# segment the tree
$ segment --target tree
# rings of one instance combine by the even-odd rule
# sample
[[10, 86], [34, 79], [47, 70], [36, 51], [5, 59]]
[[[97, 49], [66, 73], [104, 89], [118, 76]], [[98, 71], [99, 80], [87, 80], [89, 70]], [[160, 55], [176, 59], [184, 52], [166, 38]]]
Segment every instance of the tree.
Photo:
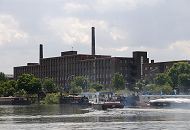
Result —
[[37, 94], [41, 91], [42, 87], [41, 84], [40, 79], [39, 79], [35, 77], [33, 76], [35, 75], [28, 74], [24, 74], [22, 75], [21, 75], [17, 81], [18, 90], [22, 90], [26, 91], [27, 94]]
[[176, 63], [170, 68], [168, 72], [168, 76], [170, 77], [171, 81], [171, 85], [174, 89], [175, 88], [179, 87], [180, 84], [179, 75], [184, 74], [190, 74], [190, 64], [189, 64], [186, 62], [179, 62], [181, 63]]
[[70, 84], [71, 88], [69, 89], [75, 90], [73, 89], [80, 90], [87, 91], [88, 87], [87, 89], [88, 83], [88, 81], [86, 77], [82, 76], [76, 76], [71, 82], [71, 86]]
[[125, 83], [123, 75], [118, 73], [115, 73], [112, 78], [112, 83], [113, 89], [118, 90], [126, 89], [125, 88]]
[[154, 80], [157, 85], [163, 85], [171, 83], [170, 77], [165, 73], [160, 73], [162, 74], [158, 74]]
[[45, 78], [43, 81], [43, 83], [42, 88], [45, 93], [54, 93], [58, 91], [58, 89], [53, 80], [49, 78]]
[[161, 90], [163, 93], [164, 94], [171, 94], [173, 89], [169, 84], [166, 84], [161, 86]]
[[97, 91], [101, 91], [103, 89], [103, 85], [98, 83], [94, 83], [90, 85], [90, 88], [93, 89]]
[[2, 72], [0, 72], [0, 82], [3, 82], [7, 80], [7, 79], [4, 73]]
[[[35, 78], [35, 76], [31, 81], [31, 85], [32, 85], [29, 90], [28, 93], [31, 94], [40, 94], [38, 93], [42, 91], [42, 87], [41, 82], [39, 78]], [[26, 90], [26, 92], [27, 92], [27, 91]]]
[[181, 74], [178, 76], [179, 80], [180, 88], [178, 88], [182, 90], [181, 91], [185, 92], [183, 93], [188, 93], [188, 92], [190, 88], [190, 74]]
[[16, 81], [12, 80], [7, 81], [3, 82], [0, 84], [0, 95], [3, 96], [7, 97], [8, 96], [14, 96], [14, 95], [16, 91]]
[[138, 80], [135, 85], [135, 88], [140, 91], [142, 91], [144, 87], [148, 84], [146, 80]]
[[14, 96], [14, 95], [17, 90], [17, 84], [15, 80], [8, 80], [10, 81], [6, 81], [6, 85], [4, 89], [4, 96]]
[[144, 90], [143, 91], [149, 94], [171, 94], [172, 92], [172, 87], [171, 86], [167, 84], [163, 85], [149, 84], [147, 84], [144, 88]]
[[82, 88], [79, 86], [74, 86], [70, 88], [69, 93], [73, 94], [77, 94], [82, 92]]

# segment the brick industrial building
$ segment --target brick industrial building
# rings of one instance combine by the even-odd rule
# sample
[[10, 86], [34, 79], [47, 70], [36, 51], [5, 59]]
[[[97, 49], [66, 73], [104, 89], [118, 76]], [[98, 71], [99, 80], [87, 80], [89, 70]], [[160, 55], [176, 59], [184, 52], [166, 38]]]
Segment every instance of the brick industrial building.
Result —
[[45, 77], [51, 78], [55, 81], [57, 85], [59, 85], [63, 87], [68, 86], [69, 81], [72, 77], [77, 76], [84, 76], [88, 78], [91, 82], [98, 83], [102, 84], [106, 86], [110, 86], [111, 84], [111, 78], [113, 77], [114, 73], [118, 72], [123, 75], [126, 83], [126, 85], [134, 84], [135, 80], [142, 78], [143, 74], [143, 64], [145, 63], [149, 63], [149, 59], [147, 57], [147, 52], [137, 51], [133, 52], [133, 57], [112, 57], [108, 55], [96, 55], [95, 52], [95, 29], [96, 28], [92, 27], [92, 53], [91, 55], [85, 54], [77, 54], [77, 51], [73, 51], [61, 52], [61, 56], [56, 57], [44, 58], [43, 55], [43, 45], [40, 45], [40, 57], [39, 63], [29, 63], [25, 66], [14, 67], [14, 78], [16, 79], [21, 75], [25, 73], [33, 74], [37, 77], [42, 78], [40, 79], [47, 78]]

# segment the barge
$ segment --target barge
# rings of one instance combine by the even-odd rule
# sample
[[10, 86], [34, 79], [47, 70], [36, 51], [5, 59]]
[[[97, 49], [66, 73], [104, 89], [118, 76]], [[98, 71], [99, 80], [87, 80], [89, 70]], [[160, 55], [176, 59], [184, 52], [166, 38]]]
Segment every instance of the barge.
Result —
[[27, 98], [21, 97], [0, 97], [0, 105], [30, 105], [31, 103]]

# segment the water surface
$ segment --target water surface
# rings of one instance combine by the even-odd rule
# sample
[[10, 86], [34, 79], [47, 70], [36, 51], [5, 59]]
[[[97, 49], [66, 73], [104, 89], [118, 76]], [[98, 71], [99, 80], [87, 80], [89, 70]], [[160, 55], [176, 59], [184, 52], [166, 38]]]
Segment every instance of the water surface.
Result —
[[141, 109], [137, 108], [111, 109], [104, 111], [94, 110], [90, 108], [86, 108], [73, 105], [74, 106], [62, 105], [31, 105], [29, 106], [0, 106], [0, 130], [58, 130], [81, 129], [104, 129], [108, 130], [112, 129], [113, 130], [118, 129], [141, 130], [189, 130], [190, 126], [190, 110], [186, 109], [149, 109], [151, 108]]

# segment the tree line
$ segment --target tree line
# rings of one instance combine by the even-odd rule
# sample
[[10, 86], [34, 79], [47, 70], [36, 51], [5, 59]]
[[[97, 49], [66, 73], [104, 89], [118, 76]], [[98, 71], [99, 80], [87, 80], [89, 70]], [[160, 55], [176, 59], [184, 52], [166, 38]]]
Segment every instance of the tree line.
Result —
[[180, 62], [182, 63], [176, 63], [170, 68], [165, 72], [163, 73], [158, 74], [153, 80], [149, 79], [143, 79], [138, 81], [134, 84], [129, 87], [127, 86], [124, 78], [122, 74], [118, 73], [115, 73], [112, 78], [111, 82], [112, 82], [110, 86], [105, 86], [99, 83], [90, 82], [89, 79], [83, 76], [78, 76], [74, 77], [71, 81], [66, 81], [68, 82], [68, 86], [60, 86], [56, 85], [54, 81], [50, 78], [40, 79], [31, 74], [24, 74], [20, 76], [17, 80], [8, 80], [5, 75], [4, 73], [0, 72], [0, 96], [2, 97], [13, 96], [40, 96], [40, 94], [45, 95], [47, 95], [53, 93], [59, 93], [59, 96], [63, 90], [65, 95], [69, 94], [85, 92], [109, 91], [115, 91], [113, 92], [125, 90], [133, 92], [140, 92], [146, 94], [157, 94], [161, 93], [166, 94], [174, 94], [174, 90], [181, 93], [188, 94], [190, 89], [190, 64], [189, 64], [185, 62]]
[[145, 79], [137, 81], [135, 86], [137, 90], [143, 92], [147, 94], [180, 94], [189, 94], [190, 90], [190, 64], [187, 62], [181, 62], [173, 64], [173, 66], [166, 71], [166, 72], [158, 74], [153, 80], [149, 79]]
[[77, 76], [73, 78], [70, 82], [68, 80], [68, 86], [60, 86], [56, 85], [54, 81], [50, 78], [40, 79], [31, 74], [23, 74], [16, 80], [8, 80], [5, 75], [4, 73], [0, 72], [0, 95], [1, 97], [14, 96], [25, 96], [38, 95], [42, 93], [46, 94], [51, 93], [63, 92], [69, 94], [74, 93], [89, 92], [93, 92], [111, 90], [115, 90], [124, 89], [125, 85], [125, 83], [124, 79], [122, 75], [118, 73], [115, 73], [112, 79], [112, 87], [110, 87], [106, 88], [106, 87], [99, 83], [90, 82], [87, 77], [81, 76]]
[[20, 76], [17, 80], [8, 80], [5, 75], [4, 73], [0, 72], [0, 96], [5, 96], [3, 97], [12, 96], [24, 96], [39, 95], [41, 93], [46, 93], [44, 94], [58, 92], [59, 90], [57, 86], [55, 84], [52, 79], [48, 78], [41, 80], [40, 79], [35, 77], [34, 75], [30, 74], [24, 74]]
[[110, 88], [106, 88], [106, 87], [99, 83], [90, 82], [86, 77], [82, 76], [78, 76], [74, 77], [71, 81], [66, 81], [68, 82], [68, 86], [60, 86], [56, 85], [54, 81], [50, 78], [40, 79], [31, 74], [23, 74], [16, 80], [8, 80], [5, 75], [4, 73], [0, 72], [0, 97], [7, 97], [11, 96], [16, 97], [25, 97], [29, 98], [34, 97], [32, 98], [38, 99], [39, 102], [47, 104], [56, 104], [58, 103], [63, 91], [63, 96], [66, 96], [70, 94], [79, 94], [82, 92], [93, 92], [110, 90], [110, 89], [114, 90], [123, 89], [124, 85], [124, 79], [122, 75], [118, 73], [114, 74], [112, 81], [114, 85], [114, 86]]

